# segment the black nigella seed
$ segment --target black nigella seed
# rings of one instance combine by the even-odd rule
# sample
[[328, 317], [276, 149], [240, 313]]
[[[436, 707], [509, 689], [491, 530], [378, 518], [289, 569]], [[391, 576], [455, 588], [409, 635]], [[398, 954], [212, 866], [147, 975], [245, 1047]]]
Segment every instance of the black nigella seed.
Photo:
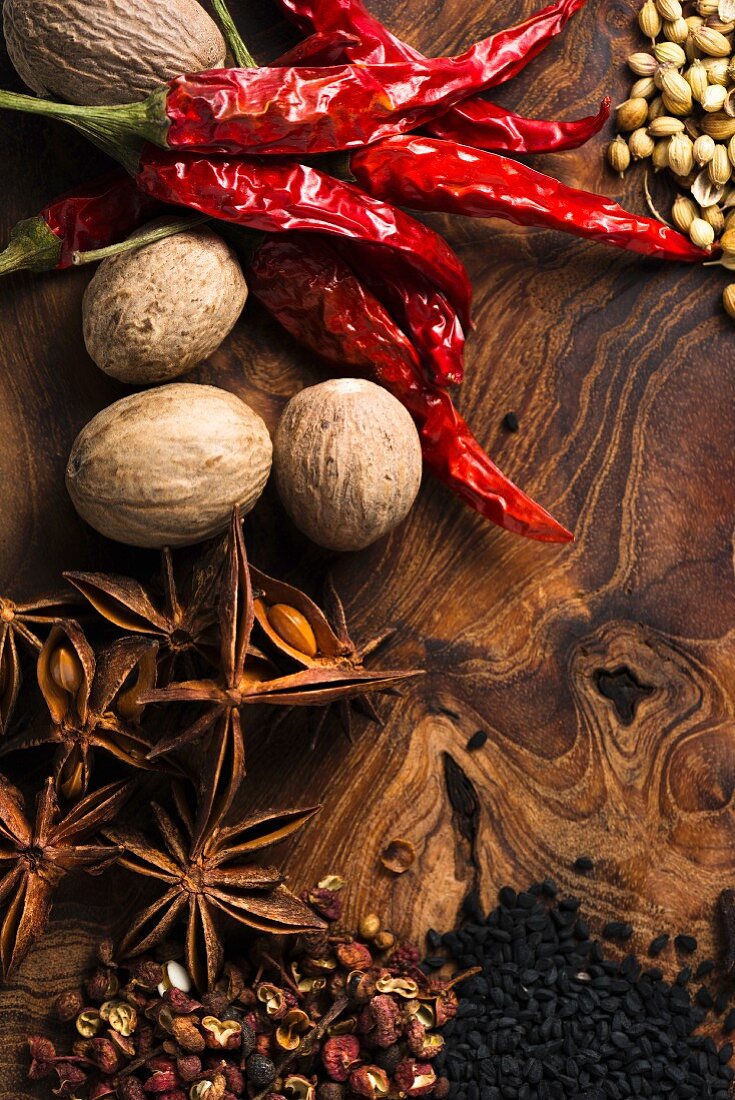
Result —
[[[719, 1003], [704, 986], [692, 994], [684, 984], [670, 983], [658, 967], [644, 968], [632, 953], [620, 961], [606, 957], [604, 945], [592, 939], [576, 898], [557, 898], [554, 884], [543, 880], [520, 892], [507, 885], [498, 892], [499, 904], [486, 918], [466, 911], [460, 928], [439, 937], [458, 967], [480, 967], [482, 973], [460, 984], [458, 1014], [442, 1029], [446, 1045], [433, 1062], [437, 1075], [449, 1080], [447, 1100], [629, 1100], [650, 1097], [659, 1100], [730, 1100], [732, 1044], [720, 1047], [697, 1031], [710, 1010]], [[619, 943], [633, 932], [626, 921], [611, 921], [604, 932]], [[654, 956], [670, 941], [662, 934], [650, 946]], [[735, 1031], [735, 1008], [724, 1022], [724, 1030]], [[679, 981], [689, 980], [692, 968], [684, 967]], [[712, 972], [706, 965], [702, 976]]]
[[648, 953], [650, 957], [657, 957], [666, 946], [668, 945], [670, 938], [669, 934], [662, 933], [652, 940], [649, 946]]
[[466, 749], [469, 751], [474, 751], [484, 746], [488, 739], [488, 734], [483, 730], [477, 730], [469, 739], [466, 744]]
[[594, 862], [589, 856], [580, 856], [575, 861], [573, 865], [574, 870], [581, 873], [586, 873], [592, 871], [594, 868]]
[[517, 432], [519, 428], [519, 420], [517, 414], [511, 410], [510, 412], [506, 413], [503, 419], [504, 428], [511, 432]]
[[611, 921], [604, 925], [602, 933], [603, 938], [613, 940], [628, 940], [632, 935], [633, 931], [632, 926], [628, 923], [620, 921]]
[[714, 961], [708, 959], [699, 964], [694, 974], [695, 980], [700, 980], [714, 971], [715, 967]]
[[697, 940], [693, 935], [681, 934], [675, 937], [674, 943], [676, 950], [682, 953], [691, 954], [697, 950]]

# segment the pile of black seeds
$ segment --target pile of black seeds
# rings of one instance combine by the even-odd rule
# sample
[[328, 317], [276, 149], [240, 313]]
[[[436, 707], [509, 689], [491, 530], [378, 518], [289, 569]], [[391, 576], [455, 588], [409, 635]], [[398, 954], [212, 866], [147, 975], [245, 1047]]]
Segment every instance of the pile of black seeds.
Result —
[[[602, 945], [591, 938], [589, 926], [579, 917], [577, 898], [557, 899], [554, 884], [548, 881], [519, 894], [508, 886], [499, 891], [499, 906], [485, 919], [473, 897], [461, 929], [440, 936], [432, 932], [427, 941], [433, 955], [441, 943], [462, 968], [481, 967], [483, 971], [459, 985], [459, 1014], [443, 1028], [446, 1046], [434, 1064], [451, 1082], [450, 1100], [616, 1100], [631, 1097], [731, 1100], [731, 1042], [718, 1049], [712, 1039], [695, 1034], [713, 1004], [722, 1012], [727, 997], [715, 997], [703, 986], [693, 998], [686, 986], [693, 972], [686, 966], [674, 983], [666, 982], [658, 967], [643, 967], [632, 954], [620, 961], [606, 958]], [[713, 969], [708, 961], [697, 969], [700, 980]]]

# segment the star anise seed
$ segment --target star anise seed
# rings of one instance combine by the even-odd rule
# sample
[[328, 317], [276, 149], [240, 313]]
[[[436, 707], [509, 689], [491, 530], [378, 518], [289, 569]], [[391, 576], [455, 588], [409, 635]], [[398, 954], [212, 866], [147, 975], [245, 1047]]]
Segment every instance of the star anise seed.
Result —
[[79, 624], [72, 620], [60, 620], [53, 628], [38, 657], [38, 681], [51, 716], [51, 727], [43, 734], [32, 733], [3, 744], [0, 754], [47, 743], [58, 745], [53, 768], [57, 793], [70, 801], [87, 791], [92, 767], [93, 749], [104, 750], [131, 767], [149, 769], [153, 766], [145, 759], [151, 745], [138, 724], [143, 707], [139, 700], [141, 693], [155, 683], [157, 642], [136, 636], [122, 639], [95, 654]]
[[43, 644], [37, 633], [37, 627], [52, 626], [55, 620], [64, 614], [75, 600], [70, 594], [60, 594], [22, 603], [16, 603], [8, 598], [0, 597], [0, 736], [6, 732], [11, 720], [21, 683], [21, 670], [17, 644], [20, 639], [34, 652], [40, 650]]

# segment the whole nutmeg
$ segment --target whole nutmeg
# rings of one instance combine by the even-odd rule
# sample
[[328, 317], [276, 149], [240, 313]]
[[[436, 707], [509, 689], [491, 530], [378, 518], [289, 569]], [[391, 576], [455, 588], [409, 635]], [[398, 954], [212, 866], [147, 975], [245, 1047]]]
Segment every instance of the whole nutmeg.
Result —
[[[83, 332], [88, 353], [102, 371], [122, 382], [139, 385], [168, 381], [189, 371], [213, 353], [233, 328], [247, 299], [247, 287], [238, 259], [229, 245], [208, 227], [199, 225], [131, 251], [112, 256], [102, 262], [87, 287], [83, 300]], [[134, 232], [131, 239], [171, 220], [163, 218]]]
[[235, 395], [211, 386], [177, 383], [126, 396], [95, 416], [80, 433], [73, 446], [66, 470], [66, 485], [77, 512], [92, 526], [108, 537], [130, 545], [157, 548], [189, 545], [213, 536], [226, 528], [233, 506], [238, 505], [243, 513], [252, 509], [264, 487], [270, 472], [272, 449], [266, 426], [260, 417]]
[[12, 62], [24, 82], [41, 96], [51, 94], [69, 102], [92, 105], [122, 103], [143, 98], [179, 73], [200, 71], [225, 65], [226, 46], [215, 23], [196, 0], [168, 0], [164, 3], [152, 3], [148, 0], [128, 0], [123, 4], [107, 0], [5, 0], [3, 11], [4, 36]]
[[278, 490], [285, 507], [298, 528], [320, 546], [341, 551], [362, 549], [394, 529], [406, 516], [417, 495], [421, 478], [421, 449], [418, 434], [407, 410], [385, 390], [367, 380], [335, 379], [301, 391], [288, 403], [278, 427], [274, 443], [274, 463]]

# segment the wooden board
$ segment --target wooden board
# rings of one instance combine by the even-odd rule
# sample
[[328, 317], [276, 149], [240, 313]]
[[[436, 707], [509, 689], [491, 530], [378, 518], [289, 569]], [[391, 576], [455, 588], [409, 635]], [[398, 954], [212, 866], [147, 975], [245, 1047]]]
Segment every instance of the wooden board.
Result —
[[[399, 631], [382, 659], [427, 669], [401, 700], [384, 703], [385, 728], [365, 727], [353, 748], [332, 728], [311, 754], [301, 725], [286, 725], [268, 742], [259, 728], [248, 730], [249, 768], [245, 794], [252, 805], [323, 802], [322, 818], [283, 854], [291, 884], [299, 888], [331, 870], [350, 880], [348, 917], [377, 908], [404, 937], [451, 925], [466, 891], [474, 884], [488, 907], [502, 882], [522, 884], [546, 874], [581, 896], [594, 923], [623, 914], [635, 924], [638, 949], [657, 931], [693, 930], [710, 951], [716, 893], [734, 881], [735, 833], [732, 805], [735, 780], [733, 522], [735, 511], [735, 384], [732, 367], [733, 329], [719, 308], [724, 274], [650, 262], [556, 234], [518, 230], [500, 223], [435, 218], [469, 267], [476, 289], [475, 320], [460, 408], [503, 468], [577, 532], [573, 547], [545, 547], [494, 530], [428, 482], [403, 529], [370, 550], [330, 562], [291, 531], [270, 494], [249, 522], [250, 554], [257, 563], [312, 584], [331, 563], [358, 640], [394, 623]], [[0, 591], [19, 597], [52, 584], [62, 568], [118, 565], [130, 556], [93, 536], [77, 521], [65, 495], [62, 470], [74, 435], [93, 413], [123, 393], [88, 361], [81, 336], [80, 303], [88, 271], [55, 277], [7, 279], [0, 288]], [[13, 985], [0, 994], [0, 1099], [38, 1096], [23, 1078], [25, 1035], [46, 1028], [49, 998], [77, 976], [100, 933], [122, 928], [138, 898], [135, 881], [113, 873], [92, 886], [78, 879], [62, 889], [49, 934], [31, 954]], [[634, 4], [593, 0], [557, 43], [500, 94], [505, 102], [539, 117], [585, 115], [605, 93], [624, 99]], [[56, 193], [97, 169], [99, 159], [59, 126], [14, 116], [0, 118], [3, 164], [1, 235]], [[197, 376], [236, 391], [274, 423], [284, 399], [320, 374], [318, 366], [255, 307], [248, 307], [234, 334]], [[379, 0], [380, 15], [429, 54], [452, 50], [533, 10], [532, 0], [497, 5]], [[551, 174], [642, 207], [642, 174], [633, 172], [624, 185], [605, 171], [602, 136], [578, 152], [538, 159]], [[293, 39], [264, 1], [239, 8], [255, 51], [264, 61]], [[399, 879], [381, 869], [378, 854], [393, 837], [409, 838], [418, 851], [415, 865]], [[446, 770], [460, 770], [477, 795], [472, 827], [447, 791]], [[586, 880], [570, 869], [580, 852], [593, 855], [597, 871]], [[471, 755], [464, 745], [477, 728], [490, 734], [485, 747]], [[521, 418], [518, 435], [503, 431], [501, 416], [512, 408]], [[155, 562], [143, 554], [132, 557], [142, 576]], [[18, 87], [6, 60], [2, 85]]]

